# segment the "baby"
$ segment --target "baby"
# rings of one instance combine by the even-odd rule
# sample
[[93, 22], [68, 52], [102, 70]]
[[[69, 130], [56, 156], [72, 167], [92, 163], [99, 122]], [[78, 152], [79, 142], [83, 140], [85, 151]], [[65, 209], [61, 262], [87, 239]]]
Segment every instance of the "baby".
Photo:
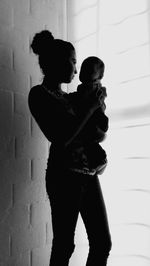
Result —
[[107, 96], [106, 92], [106, 88], [101, 85], [101, 80], [104, 74], [104, 63], [98, 57], [92, 56], [85, 59], [82, 64], [79, 76], [81, 83], [77, 88], [77, 91], [73, 93], [69, 93], [68, 96], [74, 111], [76, 115], [80, 116], [80, 115], [84, 110], [84, 106], [87, 99], [92, 91], [97, 90], [99, 93], [99, 95], [103, 95], [99, 108], [97, 109], [89, 120], [84, 128], [80, 134], [80, 139], [83, 146], [89, 163], [89, 167], [91, 171], [101, 174], [105, 168], [107, 163], [107, 157], [104, 149], [100, 146], [99, 142], [103, 141], [106, 135], [106, 131], [108, 130], [108, 117], [104, 113], [106, 107], [104, 101], [105, 97]]
[[[86, 97], [91, 92], [91, 88], [93, 90], [98, 88], [101, 89], [101, 92], [105, 98], [107, 96], [106, 92], [106, 88], [101, 86], [101, 79], [103, 78], [104, 72], [104, 68], [105, 68], [104, 64], [102, 60], [95, 56], [91, 56], [91, 57], [86, 58], [83, 62], [81, 66], [79, 77], [79, 78], [82, 83], [78, 86], [77, 91], [81, 93], [83, 97]], [[105, 103], [103, 102], [101, 106], [102, 110], [105, 111]]]

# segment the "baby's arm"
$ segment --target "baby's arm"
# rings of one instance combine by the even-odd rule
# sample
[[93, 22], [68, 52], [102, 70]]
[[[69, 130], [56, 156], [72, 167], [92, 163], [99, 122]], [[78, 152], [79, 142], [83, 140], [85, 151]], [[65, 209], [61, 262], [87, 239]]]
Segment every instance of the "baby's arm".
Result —
[[106, 137], [106, 132], [108, 129], [108, 119], [106, 115], [98, 110], [97, 110], [89, 120], [87, 124], [82, 133], [82, 138], [86, 141], [102, 142]]
[[109, 120], [107, 116], [106, 116], [104, 112], [100, 111], [102, 110], [100, 109], [96, 110], [95, 112], [90, 119], [88, 123], [92, 124], [91, 125], [91, 126], [95, 126], [99, 128], [104, 132], [107, 132], [108, 128], [108, 124]]
[[105, 98], [107, 97], [106, 88], [101, 86], [100, 81], [98, 84], [97, 82], [98, 88], [98, 92], [100, 96], [99, 99], [99, 103], [100, 103], [99, 107], [94, 113], [91, 117], [89, 121], [88, 122], [88, 128], [90, 127], [91, 130], [94, 130], [96, 127], [96, 131], [98, 129], [100, 133], [100, 131], [105, 133], [108, 129], [108, 118], [105, 114], [106, 105], [105, 104]]
[[100, 142], [104, 140], [106, 136], [106, 132], [108, 129], [108, 119], [106, 115], [104, 113], [106, 107], [104, 101], [104, 100], [106, 96], [106, 88], [102, 87], [100, 83], [99, 81], [99, 83], [81, 84], [79, 85], [77, 89], [77, 93], [72, 93], [68, 96], [72, 98], [72, 102], [75, 108], [77, 116], [78, 115], [80, 115], [83, 111], [84, 105], [85, 105], [88, 98], [92, 97], [90, 96], [92, 92], [97, 93], [95, 94], [100, 95], [99, 100], [99, 106], [98, 108], [93, 114], [81, 132], [80, 136], [83, 140], [88, 141], [93, 141]]

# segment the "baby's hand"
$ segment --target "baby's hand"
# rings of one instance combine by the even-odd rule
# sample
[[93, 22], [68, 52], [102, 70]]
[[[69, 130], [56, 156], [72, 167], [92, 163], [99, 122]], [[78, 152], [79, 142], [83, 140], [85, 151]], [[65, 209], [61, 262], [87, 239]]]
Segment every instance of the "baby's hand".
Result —
[[105, 87], [101, 87], [99, 91], [98, 89], [98, 92], [97, 92], [99, 96], [100, 108], [101, 106], [102, 112], [105, 112], [106, 106], [105, 102], [104, 102], [107, 95], [106, 90], [106, 88]]
[[94, 81], [90, 81], [88, 82], [84, 85], [85, 89], [84, 91], [85, 95], [85, 96], [89, 96], [93, 91], [93, 93], [100, 89], [101, 89], [101, 85], [99, 80], [95, 80], [97, 81], [92, 82]]
[[106, 106], [104, 102], [105, 98], [107, 94], [106, 93], [106, 88], [102, 86], [100, 82], [93, 82], [95, 83], [90, 83], [86, 86], [86, 90], [84, 95], [85, 99], [89, 104], [90, 107], [94, 110], [95, 110], [100, 107], [102, 110], [102, 112], [104, 112], [106, 108]]
[[104, 96], [105, 97], [107, 97], [106, 87], [103, 87], [102, 85], [101, 89]]
[[93, 111], [102, 106], [101, 100], [102, 101], [103, 101], [103, 97], [102, 92], [99, 88], [100, 87], [94, 87], [96, 88], [90, 91], [89, 92], [86, 96], [86, 100], [90, 107], [91, 109], [92, 107]]

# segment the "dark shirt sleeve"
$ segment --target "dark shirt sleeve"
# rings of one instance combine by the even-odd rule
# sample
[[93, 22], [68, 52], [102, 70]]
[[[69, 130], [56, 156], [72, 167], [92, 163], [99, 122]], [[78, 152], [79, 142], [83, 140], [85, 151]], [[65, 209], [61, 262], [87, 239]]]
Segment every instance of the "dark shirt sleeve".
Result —
[[48, 93], [40, 86], [34, 86], [30, 91], [28, 99], [28, 102], [31, 113], [39, 126], [41, 130], [47, 139], [51, 142], [59, 143], [64, 144], [65, 142], [73, 133], [77, 124], [77, 121], [75, 116], [69, 112], [67, 112], [67, 108], [65, 107], [64, 103], [57, 99], [53, 96]]

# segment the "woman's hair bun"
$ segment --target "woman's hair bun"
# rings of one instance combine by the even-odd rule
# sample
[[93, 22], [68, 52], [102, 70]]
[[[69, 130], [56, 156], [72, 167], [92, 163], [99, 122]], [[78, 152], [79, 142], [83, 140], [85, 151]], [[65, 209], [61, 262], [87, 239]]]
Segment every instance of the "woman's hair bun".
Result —
[[31, 44], [31, 47], [34, 53], [38, 55], [42, 55], [41, 54], [46, 52], [51, 46], [54, 40], [54, 38], [51, 32], [47, 30], [44, 30], [40, 32], [35, 34], [35, 35]]

